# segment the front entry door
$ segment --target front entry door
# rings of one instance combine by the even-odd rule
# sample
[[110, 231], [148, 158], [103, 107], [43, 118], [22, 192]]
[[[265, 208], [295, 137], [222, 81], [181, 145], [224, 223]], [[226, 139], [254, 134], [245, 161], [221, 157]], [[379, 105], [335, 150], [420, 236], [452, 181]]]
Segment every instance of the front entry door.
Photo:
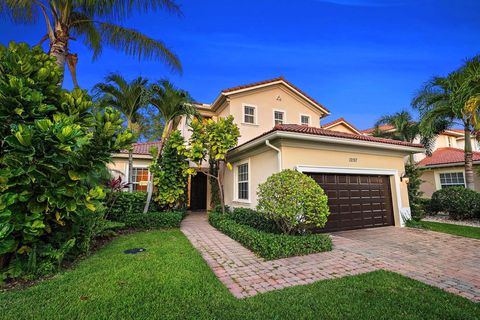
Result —
[[207, 206], [207, 176], [199, 171], [194, 177], [193, 175], [191, 179], [190, 192], [190, 210], [206, 210]]

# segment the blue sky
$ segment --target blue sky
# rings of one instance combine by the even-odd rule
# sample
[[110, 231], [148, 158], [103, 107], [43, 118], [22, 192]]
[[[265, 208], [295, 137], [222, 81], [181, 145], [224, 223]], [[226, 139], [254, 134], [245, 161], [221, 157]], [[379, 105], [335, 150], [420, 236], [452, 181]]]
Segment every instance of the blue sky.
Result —
[[[79, 54], [78, 76], [81, 87], [89, 89], [110, 72], [120, 72], [130, 79], [140, 75], [151, 79], [168, 78], [178, 86], [189, 91], [196, 101], [211, 103], [221, 89], [272, 78], [282, 75], [330, 109], [332, 114], [325, 122], [343, 116], [360, 128], [368, 128], [381, 115], [408, 108], [412, 97], [425, 81], [434, 75], [444, 75], [459, 66], [464, 59], [480, 53], [480, 1], [473, 0], [279, 0], [207, 1], [179, 0], [183, 10], [183, 17], [172, 16], [164, 12], [137, 14], [124, 23], [166, 43], [180, 58], [185, 72], [181, 76], [171, 72], [158, 61], [141, 61], [106, 48], [98, 60], [92, 62], [90, 53], [79, 43], [72, 42], [71, 51]], [[0, 43], [5, 44], [12, 40], [35, 44], [45, 32], [45, 26], [41, 20], [34, 26], [13, 25], [3, 20], [0, 26]], [[65, 86], [71, 88], [71, 82], [67, 75]]]

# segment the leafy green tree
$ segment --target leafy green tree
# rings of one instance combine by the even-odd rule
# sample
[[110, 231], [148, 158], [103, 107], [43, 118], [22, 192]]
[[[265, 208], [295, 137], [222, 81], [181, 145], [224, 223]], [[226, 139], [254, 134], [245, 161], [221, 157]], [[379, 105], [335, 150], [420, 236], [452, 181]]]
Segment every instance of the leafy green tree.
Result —
[[188, 158], [200, 167], [207, 159], [218, 169], [213, 172], [209, 170], [208, 172], [203, 171], [201, 172], [212, 178], [217, 182], [219, 193], [219, 197], [223, 212], [225, 212], [225, 205], [223, 181], [224, 175], [226, 168], [232, 169], [231, 164], [227, 161], [226, 156], [229, 150], [237, 145], [240, 134], [238, 126], [234, 122], [233, 116], [229, 116], [225, 118], [220, 118], [216, 121], [210, 119], [201, 121], [196, 118], [192, 119], [191, 126], [192, 134], [189, 143]]
[[[148, 99], [149, 95], [146, 87], [147, 83], [146, 79], [139, 77], [129, 82], [119, 74], [114, 73], [109, 75], [105, 78], [106, 82], [96, 84], [93, 90], [99, 97], [100, 95], [101, 104], [112, 107], [121, 112], [125, 117], [127, 121], [127, 128], [136, 134], [137, 139], [141, 129], [141, 125], [140, 121], [142, 117], [142, 112], [146, 107], [148, 103]], [[130, 182], [128, 191], [133, 192], [133, 184], [131, 183], [133, 179], [133, 151], [131, 147], [129, 149], [128, 182]]]
[[173, 210], [182, 207], [186, 203], [186, 199], [188, 182], [188, 178], [192, 170], [190, 169], [187, 157], [187, 149], [185, 141], [179, 130], [174, 130], [170, 136], [164, 147], [161, 158], [150, 166], [150, 171], [154, 176], [154, 185], [157, 189], [154, 200], [163, 208], [169, 210]]
[[37, 265], [36, 261], [51, 257], [60, 260], [70, 248], [86, 249], [96, 223], [102, 216], [102, 200], [105, 194], [103, 188], [97, 184], [111, 158], [111, 154], [125, 148], [131, 143], [132, 134], [121, 127], [123, 122], [119, 113], [108, 107], [101, 113], [92, 113], [92, 101], [85, 91], [77, 89], [71, 92], [61, 89], [58, 84], [61, 77], [61, 70], [57, 67], [54, 58], [48, 56], [38, 47], [31, 49], [25, 44], [10, 43], [9, 49], [0, 45], [0, 239], [0, 256], [3, 266], [9, 265], [8, 273], [12, 276], [17, 276], [26, 270], [51, 268], [46, 265]]
[[434, 77], [425, 85], [412, 101], [412, 105], [419, 110], [421, 116], [420, 129], [423, 135], [428, 136], [437, 135], [447, 129], [459, 122], [463, 127], [465, 136], [465, 171], [467, 188], [474, 189], [472, 151], [472, 145], [471, 138], [474, 133], [480, 129], [480, 123], [478, 119], [479, 108], [480, 104], [476, 102], [478, 97], [480, 97], [480, 55], [466, 61], [462, 67], [452, 72], [445, 77]]
[[[154, 158], [157, 162], [162, 154], [163, 147], [167, 142], [172, 131], [176, 129], [182, 117], [186, 117], [199, 116], [196, 108], [191, 103], [192, 100], [190, 96], [186, 91], [176, 88], [172, 83], [167, 80], [161, 80], [154, 84], [150, 88], [150, 94], [149, 103], [157, 109], [162, 118], [164, 125], [161, 140], [162, 142]], [[148, 209], [151, 201], [153, 190], [149, 187], [144, 213], [148, 212]]]
[[298, 171], [287, 169], [272, 175], [263, 183], [259, 185], [257, 210], [266, 218], [275, 222], [277, 226], [283, 233], [288, 234], [301, 232], [312, 225], [320, 228], [325, 226], [329, 214], [328, 199], [323, 190], [312, 178]]
[[59, 82], [63, 82], [63, 76], [65, 63], [69, 67], [75, 86], [78, 86], [76, 75], [76, 67], [78, 60], [77, 54], [70, 52], [69, 42], [73, 40], [81, 40], [93, 53], [93, 61], [100, 55], [105, 45], [140, 59], [150, 59], [156, 61], [161, 61], [175, 70], [181, 71], [181, 65], [178, 59], [161, 41], [153, 39], [133, 29], [126, 28], [112, 22], [123, 22], [134, 13], [138, 11], [151, 12], [160, 9], [164, 9], [177, 14], [181, 13], [179, 6], [172, 0], [147, 0], [143, 1], [123, 0], [107, 1], [101, 0], [32, 0], [0, 0], [0, 13], [10, 18], [15, 23], [36, 23], [38, 19], [44, 19], [46, 26], [46, 33], [41, 39], [40, 44], [47, 40], [49, 41], [49, 55], [55, 58], [61, 74]]

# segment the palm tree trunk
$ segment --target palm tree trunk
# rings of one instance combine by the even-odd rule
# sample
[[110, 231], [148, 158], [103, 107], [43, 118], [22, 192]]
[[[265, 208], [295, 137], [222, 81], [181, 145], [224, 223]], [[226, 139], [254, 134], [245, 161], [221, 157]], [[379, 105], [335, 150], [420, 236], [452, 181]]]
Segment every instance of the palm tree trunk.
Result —
[[56, 64], [60, 69], [62, 77], [60, 84], [63, 83], [66, 58], [68, 53], [68, 42], [69, 36], [67, 27], [61, 25], [60, 22], [55, 23], [54, 38], [50, 45], [49, 55], [56, 58]]
[[474, 183], [473, 160], [472, 148], [471, 139], [471, 133], [469, 129], [469, 125], [470, 124], [466, 123], [464, 132], [465, 136], [465, 144], [464, 148], [465, 156], [465, 175], [466, 185], [468, 189], [474, 190]]
[[129, 151], [128, 176], [129, 188], [129, 192], [133, 192], [133, 186], [132, 182], [133, 178], [133, 150], [131, 150]]

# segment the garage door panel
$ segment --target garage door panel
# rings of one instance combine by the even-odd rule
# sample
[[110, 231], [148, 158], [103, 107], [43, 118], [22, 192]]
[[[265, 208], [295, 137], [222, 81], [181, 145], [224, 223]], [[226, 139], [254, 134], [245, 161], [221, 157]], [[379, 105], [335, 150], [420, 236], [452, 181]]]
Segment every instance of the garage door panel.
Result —
[[393, 225], [393, 211], [391, 198], [390, 181], [389, 176], [356, 175], [336, 174], [306, 173], [312, 177], [324, 190], [328, 198], [328, 203], [330, 210], [330, 214], [326, 227], [317, 231], [324, 232], [383, 226]]

